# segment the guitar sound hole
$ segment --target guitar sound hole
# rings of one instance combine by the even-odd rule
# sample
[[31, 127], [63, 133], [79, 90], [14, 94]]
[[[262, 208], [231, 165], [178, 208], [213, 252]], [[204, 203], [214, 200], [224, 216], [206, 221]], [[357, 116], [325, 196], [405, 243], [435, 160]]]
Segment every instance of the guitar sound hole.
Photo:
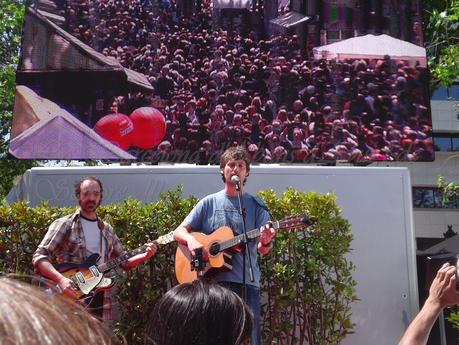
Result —
[[210, 246], [209, 251], [209, 253], [212, 257], [213, 256], [217, 255], [220, 251], [220, 244], [218, 243], [214, 243]]

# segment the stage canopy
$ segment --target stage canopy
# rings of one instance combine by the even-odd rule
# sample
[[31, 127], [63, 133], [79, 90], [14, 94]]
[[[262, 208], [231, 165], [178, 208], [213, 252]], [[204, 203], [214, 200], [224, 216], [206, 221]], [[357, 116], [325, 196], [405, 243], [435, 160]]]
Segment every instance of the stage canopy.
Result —
[[365, 58], [384, 58], [387, 54], [392, 59], [410, 60], [413, 64], [418, 61], [422, 67], [426, 67], [427, 63], [425, 48], [384, 34], [380, 35], [375, 35], [369, 34], [348, 39], [342, 41], [319, 47], [313, 49], [314, 58], [319, 59], [324, 58], [328, 60], [337, 59], [337, 60]]
[[39, 96], [27, 86], [17, 86], [16, 91], [14, 112], [9, 150], [11, 154], [17, 158], [24, 159], [134, 159], [136, 158], [100, 136], [92, 129], [81, 122], [65, 110], [49, 100]]
[[224, 9], [228, 8], [239, 9], [251, 9], [252, 7], [252, 0], [213, 0], [213, 8], [217, 8]]
[[311, 17], [306, 16], [297, 12], [292, 11], [271, 20], [270, 21], [271, 24], [279, 26], [286, 29], [290, 28], [305, 22], [309, 20]]

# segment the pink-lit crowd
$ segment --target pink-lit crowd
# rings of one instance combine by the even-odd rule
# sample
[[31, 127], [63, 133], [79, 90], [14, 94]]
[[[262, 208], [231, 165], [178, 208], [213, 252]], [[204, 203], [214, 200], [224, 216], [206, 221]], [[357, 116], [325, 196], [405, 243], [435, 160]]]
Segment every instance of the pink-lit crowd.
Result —
[[115, 98], [118, 111], [128, 113], [137, 107], [154, 104], [154, 98], [162, 100], [162, 110], [167, 122], [167, 134], [157, 148], [139, 154], [143, 160], [194, 161], [198, 163], [217, 162], [219, 153], [229, 146], [241, 145], [247, 148], [254, 162], [310, 162], [343, 160], [355, 162], [371, 160], [384, 161], [427, 161], [433, 159], [432, 127], [429, 108], [428, 76], [425, 68], [386, 56], [382, 59], [312, 60], [300, 46], [296, 35], [280, 35], [264, 38], [255, 30], [228, 30], [216, 20], [208, 1], [203, 1], [201, 11], [190, 17], [178, 16], [174, 1], [101, 0], [96, 2], [82, 1], [68, 1], [66, 14], [69, 32], [105, 55], [115, 58], [124, 66], [147, 75], [155, 94], [133, 93]]

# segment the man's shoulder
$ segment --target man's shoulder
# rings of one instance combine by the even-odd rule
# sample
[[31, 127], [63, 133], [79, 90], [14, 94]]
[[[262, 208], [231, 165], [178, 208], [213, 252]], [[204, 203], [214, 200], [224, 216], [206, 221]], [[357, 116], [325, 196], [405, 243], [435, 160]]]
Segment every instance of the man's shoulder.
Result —
[[268, 212], [270, 211], [264, 202], [260, 197], [249, 194], [248, 195], [248, 196], [252, 201], [256, 207], [259, 207]]
[[98, 226], [100, 230], [102, 230], [114, 233], [114, 229], [113, 229], [112, 225], [103, 219], [99, 217], [98, 218]]
[[68, 214], [61, 217], [53, 221], [51, 225], [53, 226], [57, 226], [66, 224], [70, 224], [73, 223], [73, 222], [78, 215], [79, 213], [77, 212], [73, 212], [75, 213]]
[[207, 195], [200, 200], [202, 202], [207, 202], [212, 201], [223, 198], [225, 195], [224, 191], [223, 190], [213, 193]]
[[215, 193], [209, 194], [200, 199], [194, 208], [195, 212], [203, 209], [207, 209], [216, 207], [222, 203], [224, 199], [224, 192], [220, 191]]

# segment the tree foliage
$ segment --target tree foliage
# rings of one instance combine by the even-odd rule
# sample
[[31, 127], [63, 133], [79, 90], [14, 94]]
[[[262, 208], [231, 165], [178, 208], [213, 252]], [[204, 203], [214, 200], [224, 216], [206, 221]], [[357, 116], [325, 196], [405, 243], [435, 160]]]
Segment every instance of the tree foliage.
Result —
[[15, 76], [18, 61], [25, 7], [23, 0], [0, 0], [0, 177], [0, 198], [4, 197], [12, 187], [14, 178], [33, 166], [37, 164], [32, 161], [22, 161], [11, 159], [8, 154], [8, 140], [11, 127], [11, 122], [14, 102]]
[[25, 7], [22, 1], [14, 1], [0, 0], [0, 75], [0, 112], [2, 116], [6, 113], [11, 114], [14, 100], [15, 78], [15, 73], [19, 57], [19, 53], [24, 16]]
[[459, 182], [447, 182], [445, 181], [443, 176], [438, 176], [438, 186], [444, 203], [446, 204], [450, 202], [456, 198], [459, 197]]
[[263, 329], [265, 337], [265, 343], [281, 345], [299, 344], [322, 345], [340, 344], [353, 329], [351, 304], [357, 300], [354, 289], [356, 284], [352, 277], [353, 265], [344, 255], [351, 251], [352, 238], [350, 225], [347, 220], [341, 217], [341, 210], [336, 201], [336, 196], [331, 193], [321, 194], [315, 192], [303, 193], [290, 188], [279, 197], [271, 190], [260, 192], [260, 195], [276, 220], [294, 214], [305, 213], [318, 220], [316, 224], [300, 231], [292, 232], [279, 231], [276, 240], [276, 245], [271, 254], [263, 258], [261, 262], [262, 272], [262, 289], [267, 296], [264, 308]]
[[427, 47], [429, 62], [429, 66], [432, 76], [432, 91], [441, 86], [448, 87], [459, 78], [459, 0], [423, 0], [423, 6], [425, 22], [425, 39], [427, 43]]

